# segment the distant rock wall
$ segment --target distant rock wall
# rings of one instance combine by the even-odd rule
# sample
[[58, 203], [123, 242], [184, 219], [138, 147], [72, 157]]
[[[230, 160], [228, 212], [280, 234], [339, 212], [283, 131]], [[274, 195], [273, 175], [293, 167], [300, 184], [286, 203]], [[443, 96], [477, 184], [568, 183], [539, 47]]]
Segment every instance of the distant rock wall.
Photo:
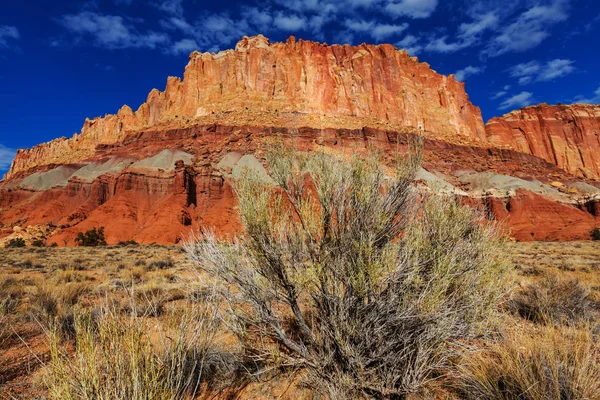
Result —
[[575, 104], [571, 105], [552, 105], [542, 104], [513, 111], [501, 117], [491, 119], [486, 125], [486, 134], [490, 144], [498, 146], [507, 146], [517, 151], [527, 154], [531, 154], [544, 159], [577, 176], [592, 179], [600, 179], [600, 105]]
[[[259, 112], [280, 113], [290, 112], [314, 115], [314, 120], [334, 116], [346, 116], [365, 118], [365, 125], [374, 120], [431, 132], [450, 141], [459, 142], [466, 139], [485, 140], [485, 130], [479, 108], [472, 105], [461, 82], [449, 77], [438, 74], [426, 64], [391, 45], [334, 46], [291, 38], [285, 43], [271, 43], [264, 36], [242, 38], [233, 50], [227, 50], [216, 54], [193, 52], [184, 73], [184, 80], [169, 76], [164, 93], [153, 88], [145, 102], [135, 112], [126, 105], [116, 114], [85, 121], [81, 132], [68, 139], [62, 138], [24, 150], [19, 150], [6, 178], [40, 165], [73, 163], [93, 155], [97, 146], [121, 141], [128, 133], [167, 122], [173, 127], [184, 123], [183, 119], [201, 119], [217, 113], [245, 110], [250, 111], [246, 121], [235, 121], [240, 125], [253, 123], [251, 113]], [[343, 128], [342, 123], [329, 119], [332, 128]]]

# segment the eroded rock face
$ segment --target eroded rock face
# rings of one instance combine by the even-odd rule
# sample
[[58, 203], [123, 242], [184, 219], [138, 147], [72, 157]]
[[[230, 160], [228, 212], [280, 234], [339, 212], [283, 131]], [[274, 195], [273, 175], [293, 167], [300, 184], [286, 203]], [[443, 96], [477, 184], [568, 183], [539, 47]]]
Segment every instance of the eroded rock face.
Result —
[[270, 43], [264, 36], [241, 39], [235, 49], [214, 54], [193, 52], [182, 79], [169, 77], [164, 93], [154, 89], [136, 112], [125, 105], [117, 114], [85, 121], [81, 133], [18, 152], [6, 180], [0, 182], [0, 239], [15, 234], [13, 227], [43, 226], [54, 227], [45, 237], [50, 244], [71, 245], [77, 233], [103, 226], [109, 244], [132, 239], [140, 243], [175, 243], [199, 228], [212, 228], [218, 235], [229, 236], [240, 232], [231, 181], [241, 176], [242, 167], [257, 168], [267, 181], [271, 178], [263, 167], [265, 143], [280, 135], [301, 151], [323, 151], [344, 157], [356, 152], [371, 154], [376, 148], [384, 164], [393, 165], [399, 152], [405, 152], [410, 135], [421, 134], [425, 137], [423, 169], [418, 177], [471, 205], [484, 208], [490, 218], [499, 219], [518, 240], [561, 240], [588, 239], [590, 230], [600, 225], [600, 106], [582, 105], [529, 107], [492, 120], [484, 127], [479, 109], [470, 103], [462, 83], [431, 70], [428, 65], [389, 45], [331, 46], [291, 38], [285, 43]]
[[165, 91], [152, 90], [147, 99], [135, 112], [128, 106], [122, 107], [117, 114], [85, 121], [82, 131], [69, 139], [62, 138], [25, 150], [19, 151], [6, 178], [40, 165], [73, 163], [92, 156], [99, 145], [111, 144], [123, 140], [128, 133], [163, 124], [179, 127], [224, 113], [250, 110], [246, 115], [240, 115], [236, 125], [268, 124], [263, 121], [256, 121], [256, 113], [268, 113], [278, 115], [284, 113], [309, 114], [313, 123], [321, 127], [344, 128], [344, 121], [336, 118], [341, 116], [358, 118], [363, 126], [383, 123], [398, 128], [407, 127], [432, 133], [449, 141], [485, 140], [485, 130], [479, 108], [472, 105], [464, 89], [464, 84], [450, 77], [438, 74], [427, 64], [390, 45], [333, 46], [291, 38], [286, 43], [271, 43], [264, 36], [244, 37], [233, 50], [226, 50], [216, 54], [193, 52], [185, 69], [183, 80], [172, 76], [168, 79]]
[[[392, 166], [399, 152], [404, 153], [410, 137], [395, 132], [368, 128], [357, 129], [271, 128], [251, 126], [196, 125], [185, 129], [145, 131], [113, 145], [104, 146], [97, 154], [78, 170], [60, 174], [62, 165], [40, 173], [54, 178], [52, 188], [25, 184], [30, 180], [16, 178], [0, 183], [0, 238], [12, 235], [14, 226], [22, 227], [47, 225], [57, 227], [47, 238], [47, 243], [72, 246], [76, 233], [103, 226], [109, 245], [128, 240], [135, 240], [140, 243], [175, 243], [199, 228], [211, 228], [224, 238], [239, 233], [241, 228], [235, 209], [236, 203], [230, 180], [240, 177], [240, 168], [253, 167], [266, 176], [263, 168], [265, 141], [280, 135], [302, 151], [320, 151], [345, 156], [358, 152], [369, 155], [375, 147], [380, 151], [382, 162]], [[600, 190], [597, 182], [577, 182], [572, 175], [541, 158], [507, 149], [478, 147], [454, 144], [427, 138], [424, 143], [424, 170], [419, 179], [454, 189], [445, 191], [463, 198], [469, 204], [486, 209], [491, 217], [499, 220], [512, 231], [512, 236], [520, 240], [558, 240], [589, 239], [589, 231], [600, 224]], [[576, 202], [569, 191], [574, 188], [582, 202]], [[558, 190], [551, 183], [566, 182]], [[100, 170], [102, 174], [91, 173]]]
[[600, 178], [600, 105], [575, 104], [571, 105], [552, 105], [542, 104], [513, 111], [501, 117], [491, 119], [486, 125], [486, 134], [490, 144], [498, 146], [507, 146], [522, 153], [531, 154], [544, 159], [577, 176], [594, 179]]

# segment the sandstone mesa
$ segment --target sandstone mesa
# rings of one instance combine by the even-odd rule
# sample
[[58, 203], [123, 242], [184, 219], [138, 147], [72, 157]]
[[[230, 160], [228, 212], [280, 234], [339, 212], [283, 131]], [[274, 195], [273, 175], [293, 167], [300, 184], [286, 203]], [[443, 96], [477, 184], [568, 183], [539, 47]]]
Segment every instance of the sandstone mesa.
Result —
[[418, 134], [426, 136], [423, 182], [434, 182], [469, 202], [486, 207], [491, 216], [502, 219], [519, 240], [564, 240], [588, 238], [590, 229], [599, 225], [600, 131], [600, 105], [541, 105], [517, 110], [484, 123], [479, 108], [470, 103], [462, 82], [435, 72], [427, 65], [390, 45], [333, 46], [291, 38], [284, 43], [271, 43], [264, 36], [244, 37], [234, 48], [216, 54], [193, 52], [182, 79], [169, 76], [165, 91], [152, 90], [147, 99], [136, 111], [125, 105], [116, 114], [85, 121], [80, 133], [19, 151], [0, 186], [0, 237], [8, 238], [23, 235], [27, 231], [13, 228], [32, 226], [52, 227], [30, 231], [49, 232], [44, 238], [60, 245], [72, 244], [75, 233], [104, 225], [109, 243], [132, 239], [142, 243], [172, 243], [199, 226], [212, 226], [223, 235], [239, 230], [229, 178], [242, 166], [261, 168], [263, 144], [281, 133], [306, 150], [321, 148], [338, 154], [375, 145], [391, 161], [394, 151], [405, 144], [407, 135]]

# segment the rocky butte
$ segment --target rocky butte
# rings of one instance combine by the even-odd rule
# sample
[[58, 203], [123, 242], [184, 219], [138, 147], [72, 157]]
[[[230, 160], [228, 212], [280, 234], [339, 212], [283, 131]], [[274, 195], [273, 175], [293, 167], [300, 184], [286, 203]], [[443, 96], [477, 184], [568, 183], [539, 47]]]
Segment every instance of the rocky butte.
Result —
[[425, 135], [425, 161], [418, 180], [486, 209], [490, 218], [500, 218], [519, 240], [562, 240], [589, 238], [590, 229], [600, 224], [598, 143], [599, 107], [588, 105], [529, 107], [492, 120], [484, 126], [479, 108], [471, 104], [462, 83], [433, 71], [429, 65], [390, 45], [333, 46], [290, 38], [284, 43], [271, 43], [264, 36], [245, 37], [232, 49], [213, 54], [193, 52], [182, 79], [169, 77], [164, 92], [153, 89], [136, 112], [124, 105], [116, 114], [85, 121], [80, 133], [19, 151], [0, 185], [0, 239], [0, 243], [19, 236], [29, 241], [39, 238], [62, 245], [72, 245], [76, 233], [104, 225], [109, 244], [132, 239], [142, 243], [174, 243], [200, 226], [212, 226], [223, 236], [239, 230], [230, 183], [245, 168], [253, 168], [269, 179], [263, 156], [264, 143], [279, 135], [304, 150], [319, 149], [341, 155], [376, 147], [383, 155], [383, 162], [391, 162], [398, 149], [402, 149], [411, 135]]
[[492, 145], [505, 146], [527, 154], [533, 154], [554, 164], [579, 177], [598, 179], [600, 175], [600, 105], [577, 104], [573, 105], [552, 105], [542, 104], [513, 111], [501, 117], [493, 118], [486, 124], [486, 135]]

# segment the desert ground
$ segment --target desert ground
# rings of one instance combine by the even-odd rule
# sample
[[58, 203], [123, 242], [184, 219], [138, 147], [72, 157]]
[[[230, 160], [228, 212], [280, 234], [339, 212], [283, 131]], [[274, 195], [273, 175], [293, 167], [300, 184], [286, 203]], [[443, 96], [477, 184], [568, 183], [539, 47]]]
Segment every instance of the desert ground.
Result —
[[[140, 333], [150, 337], [173, 336], [172, 329], [185, 316], [197, 316], [200, 320], [207, 311], [202, 305], [206, 297], [199, 285], [202, 278], [179, 246], [146, 246], [129, 245], [112, 247], [68, 248], [33, 247], [0, 249], [0, 399], [46, 398], [61, 385], [58, 375], [72, 372], [73, 365], [65, 367], [65, 358], [72, 357], [83, 344], [74, 340], [74, 328], [78, 316], [87, 311], [95, 312], [101, 308], [125, 317], [135, 315], [136, 322], [148, 330]], [[522, 347], [532, 341], [557, 340], [551, 333], [557, 330], [559, 342], [567, 352], [571, 333], [585, 347], [589, 335], [598, 335], [600, 324], [598, 316], [600, 301], [600, 241], [580, 242], [551, 242], [509, 243], [505, 254], [511, 261], [515, 278], [512, 292], [507, 294], [505, 318], [501, 323], [509, 338], [513, 332]], [[224, 361], [205, 374], [195, 396], [211, 398], [231, 397], [275, 399], [318, 398], [295, 382], [295, 377], [257, 380], [237, 378], [236, 390], [224, 388], [223, 382], [236, 379]], [[223, 327], [209, 328], [217, 332], [202, 339], [221, 352], [235, 351], [235, 339], [220, 331]], [[436, 398], [460, 398], [460, 394], [449, 389], [445, 378], [431, 384]], [[589, 361], [598, 371], [598, 348], [594, 345]], [[543, 313], [556, 323], [540, 323]], [[483, 366], [478, 373], [485, 375]], [[228, 375], [221, 380], [220, 374]]]

